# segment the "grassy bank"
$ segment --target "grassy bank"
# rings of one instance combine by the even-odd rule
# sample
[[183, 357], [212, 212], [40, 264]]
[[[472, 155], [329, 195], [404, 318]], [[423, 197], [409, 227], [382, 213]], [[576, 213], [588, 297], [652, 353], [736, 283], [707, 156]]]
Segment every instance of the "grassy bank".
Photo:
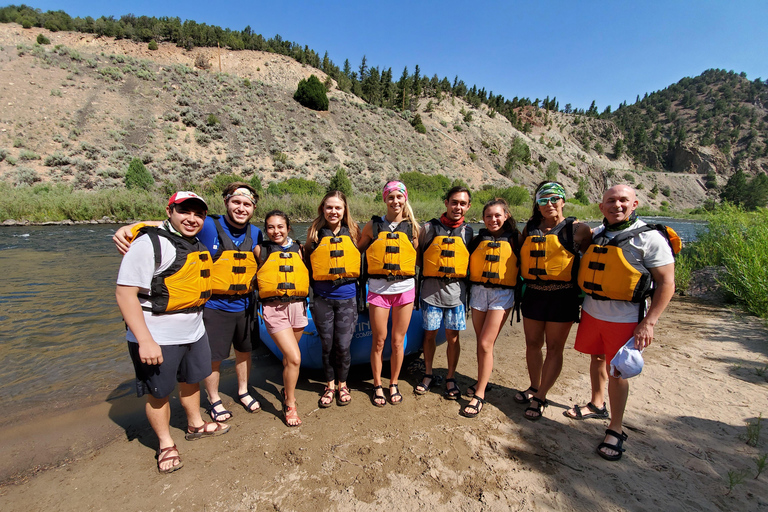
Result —
[[719, 281], [732, 296], [735, 301], [741, 304], [751, 313], [764, 318], [768, 318], [768, 210], [760, 209], [755, 212], [745, 212], [735, 207], [726, 205], [717, 208], [708, 218], [708, 231], [701, 233], [697, 242], [685, 248], [678, 258], [676, 269], [676, 283], [679, 289], [684, 291], [688, 287], [693, 271], [710, 266], [720, 267], [724, 269]]
[[[70, 220], [77, 221], [97, 220], [106, 217], [116, 222], [138, 219], [159, 219], [165, 216], [164, 209], [167, 199], [167, 191], [148, 191], [119, 188], [96, 190], [75, 190], [68, 186], [45, 184], [15, 187], [0, 181], [0, 222], [10, 219], [37, 223], [41, 222]], [[306, 194], [274, 195], [263, 192], [255, 217], [255, 223], [261, 224], [265, 213], [273, 209], [285, 210], [294, 221], [311, 221], [317, 214], [317, 209], [323, 194]], [[386, 210], [379, 194], [355, 194], [350, 199], [350, 208], [356, 220], [367, 221], [373, 215], [382, 215]], [[423, 221], [440, 215], [444, 210], [443, 201], [436, 197], [427, 197], [415, 194], [411, 201], [418, 220]], [[586, 220], [593, 220], [601, 217], [597, 206], [567, 203], [565, 213]], [[224, 212], [223, 199], [215, 192], [199, 191], [208, 202], [212, 212]], [[513, 216], [518, 220], [525, 220], [531, 216], [531, 206], [526, 200], [523, 204], [511, 207]], [[481, 222], [482, 206], [481, 193], [468, 213], [468, 221]]]

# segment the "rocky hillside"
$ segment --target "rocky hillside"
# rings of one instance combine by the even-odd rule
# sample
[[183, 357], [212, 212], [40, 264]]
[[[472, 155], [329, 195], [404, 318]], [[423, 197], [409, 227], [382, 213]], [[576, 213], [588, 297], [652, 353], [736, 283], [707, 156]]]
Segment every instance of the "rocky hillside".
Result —
[[[539, 180], [556, 175], [574, 194], [580, 187], [594, 202], [606, 186], [620, 182], [634, 183], [644, 204], [657, 208], [690, 209], [717, 195], [714, 186], [723, 184], [731, 172], [732, 160], [717, 148], [681, 147], [691, 165], [683, 165], [680, 172], [667, 172], [647, 165], [632, 151], [613, 154], [617, 140], [626, 138], [626, 131], [617, 125], [618, 119], [602, 119], [523, 106], [518, 113], [530, 130], [520, 131], [482, 104], [475, 108], [459, 98], [421, 98], [418, 110], [427, 132], [418, 134], [410, 124], [413, 113], [370, 106], [358, 97], [331, 86], [329, 112], [314, 112], [292, 100], [298, 81], [314, 73], [325, 82], [324, 72], [274, 53], [203, 48], [188, 50], [164, 42], [153, 52], [144, 44], [92, 35], [0, 24], [0, 179], [19, 185], [45, 181], [70, 183], [77, 188], [121, 188], [128, 161], [139, 156], [159, 183], [167, 183], [170, 188], [208, 181], [221, 172], [260, 178], [263, 186], [292, 177], [302, 177], [326, 184], [339, 165], [344, 167], [358, 192], [376, 191], [388, 179], [410, 170], [465, 180], [471, 187], [520, 185], [532, 189]], [[532, 158], [508, 162], [507, 154], [516, 141], [528, 147]], [[52, 44], [37, 45], [36, 38], [42, 32]]]

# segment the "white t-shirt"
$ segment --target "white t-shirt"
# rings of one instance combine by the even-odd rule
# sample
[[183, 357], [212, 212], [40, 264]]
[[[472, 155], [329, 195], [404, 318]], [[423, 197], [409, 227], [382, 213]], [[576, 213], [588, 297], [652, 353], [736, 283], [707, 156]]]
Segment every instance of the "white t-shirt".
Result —
[[[662, 234], [654, 230], [645, 232], [635, 236], [629, 241], [628, 250], [648, 269], [659, 267], [674, 263], [674, 256], [668, 243]], [[604, 321], [619, 323], [634, 323], [638, 320], [640, 304], [623, 301], [611, 300], [597, 300], [588, 295], [584, 301], [582, 309], [594, 318]], [[634, 229], [647, 223], [638, 220], [626, 229]], [[595, 229], [593, 237], [603, 232], [605, 226], [601, 226]], [[612, 238], [623, 231], [609, 232], [605, 233], [608, 238]]]
[[[129, 250], [122, 260], [117, 279], [117, 284], [125, 286], [136, 286], [140, 288], [140, 293], [149, 294], [152, 278], [171, 266], [175, 259], [176, 253], [175, 247], [165, 237], [159, 237], [161, 252], [161, 264], [156, 270], [155, 265], [153, 247], [149, 236], [145, 235], [137, 238], [131, 245]], [[176, 345], [192, 343], [198, 340], [205, 334], [205, 330], [202, 319], [202, 311], [192, 313], [154, 314], [146, 309], [143, 313], [146, 324], [153, 338], [158, 345]], [[135, 335], [128, 328], [126, 336], [128, 341], [137, 342]], [[140, 298], [141, 306], [150, 306], [149, 301]]]

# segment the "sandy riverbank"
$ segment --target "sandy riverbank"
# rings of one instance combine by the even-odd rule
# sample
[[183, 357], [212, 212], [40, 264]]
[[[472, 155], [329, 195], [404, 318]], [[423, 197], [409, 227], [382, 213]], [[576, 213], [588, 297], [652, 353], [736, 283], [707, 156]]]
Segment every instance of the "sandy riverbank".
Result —
[[[755, 480], [755, 457], [768, 451], [765, 434], [753, 448], [739, 438], [747, 433], [745, 423], [768, 413], [768, 330], [756, 319], [704, 303], [676, 298], [659, 326], [642, 375], [633, 380], [626, 422], [629, 436], [623, 461], [609, 464], [593, 452], [606, 426], [602, 421], [573, 422], [561, 414], [571, 403], [588, 401], [588, 358], [572, 351], [574, 329], [566, 349], [566, 363], [543, 420], [536, 423], [523, 420], [523, 408], [511, 400], [515, 389], [527, 387], [521, 323], [505, 329], [497, 344], [493, 388], [487, 396], [489, 406], [474, 420], [458, 416], [459, 404], [443, 400], [438, 392], [417, 398], [411, 393], [418, 376], [405, 374], [401, 387], [406, 401], [399, 407], [372, 408], [368, 396], [371, 386], [364, 371], [351, 380], [354, 402], [347, 408], [316, 409], [321, 383], [302, 378], [297, 396], [304, 426], [287, 430], [278, 415], [280, 366], [272, 357], [257, 357], [252, 382], [264, 398], [265, 412], [250, 416], [228, 399], [236, 415], [227, 436], [191, 443], [183, 440], [184, 421], [177, 408], [171, 424], [186, 466], [172, 475], [157, 475], [154, 458], [155, 440], [142, 414], [142, 401], [128, 396], [54, 416], [8, 425], [0, 445], [0, 465], [6, 484], [0, 487], [2, 510], [199, 510], [215, 508], [225, 510], [412, 510], [419, 507], [441, 510], [755, 510], [768, 507], [768, 473]], [[474, 333], [465, 334], [459, 372], [462, 389], [475, 381]], [[750, 471], [746, 478], [728, 494], [728, 471]], [[445, 350], [438, 350], [437, 366], [444, 375]], [[231, 395], [235, 388], [230, 376], [223, 390]]]

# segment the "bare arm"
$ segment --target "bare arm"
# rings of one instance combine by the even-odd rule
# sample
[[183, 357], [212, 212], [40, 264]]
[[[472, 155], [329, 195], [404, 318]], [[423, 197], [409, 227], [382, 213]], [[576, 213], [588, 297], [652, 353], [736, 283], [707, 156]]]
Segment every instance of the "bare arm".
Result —
[[126, 323], [138, 341], [139, 349], [140, 362], [151, 365], [160, 365], [163, 361], [162, 352], [160, 346], [156, 343], [148, 329], [146, 324], [141, 306], [138, 298], [139, 288], [130, 286], [117, 285], [116, 292], [116, 299], [122, 315]]
[[115, 233], [112, 239], [115, 244], [117, 249], [121, 254], [125, 255], [130, 247], [132, 238], [132, 229], [139, 224], [144, 224], [148, 226], [161, 226], [163, 221], [142, 221], [132, 224], [120, 227]]
[[578, 246], [579, 250], [582, 254], [585, 253], [592, 241], [592, 232], [590, 228], [587, 224], [577, 221], [574, 225], [575, 230], [574, 237], [574, 243]]
[[359, 236], [357, 242], [357, 247], [361, 253], [365, 251], [371, 243], [373, 234], [372, 223], [370, 220], [364, 227]]
[[653, 329], [665, 309], [671, 300], [675, 292], [674, 269], [674, 262], [660, 267], [650, 268], [649, 270], [657, 286], [651, 304], [645, 317], [637, 326], [634, 331], [635, 339], [635, 348], [642, 349], [650, 345], [653, 339], [654, 334]]

